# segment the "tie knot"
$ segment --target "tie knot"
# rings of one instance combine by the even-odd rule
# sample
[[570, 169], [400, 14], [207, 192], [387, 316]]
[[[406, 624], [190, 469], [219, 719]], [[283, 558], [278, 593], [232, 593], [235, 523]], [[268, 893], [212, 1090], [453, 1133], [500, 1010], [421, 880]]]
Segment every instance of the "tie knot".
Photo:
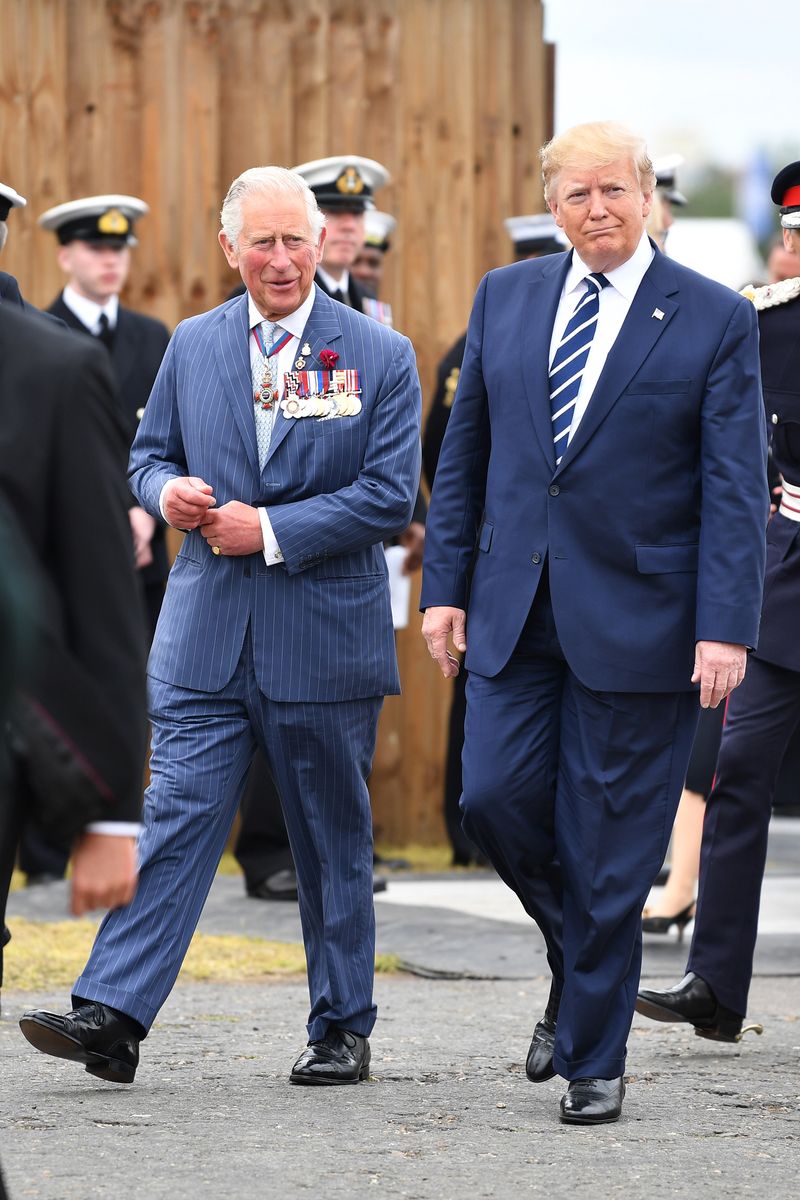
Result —
[[588, 289], [593, 291], [598, 294], [605, 287], [609, 285], [609, 281], [602, 273], [596, 272], [587, 276], [585, 281]]
[[274, 323], [264, 319], [261, 323], [262, 334], [266, 350], [269, 351], [275, 339], [275, 334], [276, 326]]

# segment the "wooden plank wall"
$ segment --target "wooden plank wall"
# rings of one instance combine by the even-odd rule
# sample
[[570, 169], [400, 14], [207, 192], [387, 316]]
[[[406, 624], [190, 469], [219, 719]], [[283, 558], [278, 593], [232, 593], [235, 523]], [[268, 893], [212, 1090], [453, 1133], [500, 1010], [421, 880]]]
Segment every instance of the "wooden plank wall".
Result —
[[[172, 324], [221, 301], [235, 282], [217, 246], [218, 210], [227, 185], [243, 168], [270, 162], [285, 165], [340, 152], [358, 152], [386, 163], [393, 181], [377, 200], [400, 220], [386, 274], [385, 297], [393, 303], [396, 325], [415, 342], [425, 397], [429, 401], [437, 361], [464, 328], [475, 284], [487, 269], [509, 260], [510, 249], [501, 221], [510, 215], [542, 209], [536, 151], [551, 130], [552, 63], [542, 39], [542, 0], [0, 0], [0, 177], [29, 198], [27, 210], [13, 212], [2, 267], [18, 276], [25, 296], [44, 306], [61, 287], [53, 237], [36, 228], [35, 217], [47, 207], [83, 195], [114, 191], [145, 197], [153, 211], [141, 222], [127, 302]], [[415, 621], [398, 639], [405, 695], [386, 702], [372, 787], [377, 831], [385, 840], [434, 842], [442, 837], [440, 803], [449, 690], [426, 656]]]

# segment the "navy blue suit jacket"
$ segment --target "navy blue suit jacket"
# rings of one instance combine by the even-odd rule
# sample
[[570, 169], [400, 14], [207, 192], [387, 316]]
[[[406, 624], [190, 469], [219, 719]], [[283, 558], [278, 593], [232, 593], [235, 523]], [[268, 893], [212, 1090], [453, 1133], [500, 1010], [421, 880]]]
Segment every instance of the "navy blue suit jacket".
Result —
[[338, 368], [358, 369], [362, 407], [358, 415], [327, 420], [287, 418], [278, 410], [266, 465], [259, 471], [249, 354], [248, 303], [246, 294], [179, 325], [171, 340], [131, 451], [131, 487], [144, 508], [158, 515], [161, 489], [171, 477], [197, 475], [213, 486], [218, 507], [232, 500], [267, 508], [285, 563], [267, 567], [262, 553], [241, 557], [214, 556], [199, 530], [188, 533], [172, 569], [149, 663], [149, 672], [159, 680], [212, 693], [227, 684], [238, 663], [248, 625], [252, 632], [255, 668], [261, 690], [271, 699], [285, 701], [340, 701], [394, 693], [399, 687], [385, 559], [381, 544], [408, 526], [419, 482], [421, 397], [413, 350], [408, 339], [324, 295], [319, 289], [300, 344], [309, 343], [305, 369], [320, 369], [319, 353], [326, 348], [339, 352]]
[[764, 568], [767, 502], [765, 425], [760, 391], [757, 324], [753, 306], [737, 294], [655, 253], [577, 430], [557, 469], [552, 439], [548, 379], [549, 343], [571, 252], [494, 270], [481, 281], [473, 308], [458, 389], [437, 470], [427, 527], [421, 606], [450, 605], [468, 609], [466, 668], [490, 677], [501, 671], [513, 653], [547, 558], [557, 631], [569, 666], [586, 687], [615, 691], [676, 691], [689, 689], [697, 639], [756, 645]]

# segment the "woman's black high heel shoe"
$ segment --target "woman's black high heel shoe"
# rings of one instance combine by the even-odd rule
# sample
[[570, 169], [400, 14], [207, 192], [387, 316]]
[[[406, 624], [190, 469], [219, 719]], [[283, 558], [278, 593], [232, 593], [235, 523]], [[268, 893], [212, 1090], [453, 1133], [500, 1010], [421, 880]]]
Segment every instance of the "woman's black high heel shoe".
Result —
[[693, 902], [677, 914], [666, 916], [642, 916], [642, 929], [644, 933], [667, 934], [674, 925], [678, 930], [678, 942], [682, 941], [685, 928], [695, 915], [695, 902]]

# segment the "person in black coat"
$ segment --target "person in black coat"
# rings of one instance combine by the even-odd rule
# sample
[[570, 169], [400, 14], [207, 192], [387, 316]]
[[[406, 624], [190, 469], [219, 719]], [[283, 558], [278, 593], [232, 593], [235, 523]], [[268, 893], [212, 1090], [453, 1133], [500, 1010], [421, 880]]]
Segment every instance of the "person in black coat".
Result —
[[[713, 789], [708, 798], [703, 830], [697, 908], [692, 943], [684, 979], [667, 990], [641, 989], [636, 1010], [658, 1021], [691, 1023], [701, 1036], [724, 1042], [738, 1042], [742, 1036], [756, 943], [761, 886], [766, 860], [769, 822], [777, 778], [789, 740], [800, 725], [800, 640], [797, 633], [800, 608], [800, 274], [796, 278], [749, 291], [758, 312], [762, 382], [768, 425], [772, 432], [772, 459], [783, 484], [779, 508], [768, 525], [766, 574], [758, 647], [750, 656], [744, 681], [729, 701]], [[772, 199], [780, 208], [785, 248], [800, 254], [800, 161], [785, 166], [773, 182]]]
[[[67, 285], [47, 309], [73, 330], [98, 338], [107, 349], [131, 444], [170, 338], [164, 323], [120, 305], [119, 296], [129, 274], [134, 223], [149, 207], [136, 197], [105, 195], [84, 198], [51, 208], [38, 219], [42, 227], [55, 232], [59, 242], [58, 261], [67, 278]], [[155, 630], [169, 568], [164, 526], [133, 503], [129, 512], [150, 634]]]
[[[23, 684], [26, 706], [38, 714], [54, 744], [73, 748], [68, 756], [92, 782], [93, 809], [67, 815], [82, 831], [73, 849], [72, 911], [126, 903], [134, 893], [136, 880], [135, 837], [138, 831], [146, 733], [145, 640], [140, 598], [135, 579], [128, 510], [126, 433], [115, 400], [107, 359], [102, 349], [59, 329], [41, 315], [24, 313], [11, 304], [0, 306], [0, 498], [26, 555], [25, 569], [35, 584], [37, 602], [30, 613], [36, 657]], [[0, 809], [0, 920], [2, 924], [21, 822], [31, 802], [49, 800], [37, 793], [26, 763], [17, 758], [12, 786]]]

